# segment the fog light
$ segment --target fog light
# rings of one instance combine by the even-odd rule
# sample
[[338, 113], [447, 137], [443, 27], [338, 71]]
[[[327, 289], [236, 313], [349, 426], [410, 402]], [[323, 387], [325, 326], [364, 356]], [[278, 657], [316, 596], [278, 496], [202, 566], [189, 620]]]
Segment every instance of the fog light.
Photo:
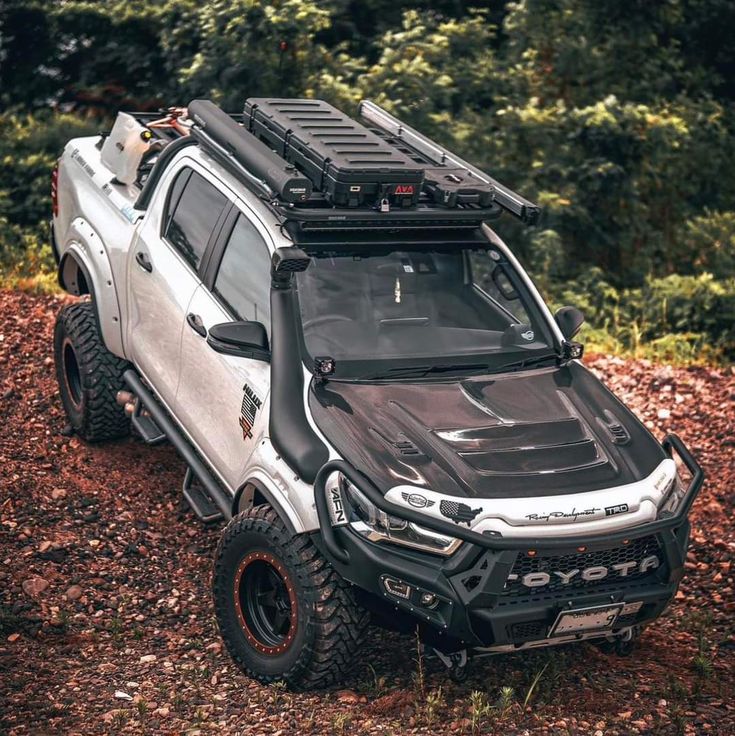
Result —
[[383, 585], [386, 591], [391, 595], [405, 600], [409, 599], [411, 591], [411, 586], [407, 583], [398, 579], [387, 576], [383, 578]]
[[434, 608], [438, 603], [438, 599], [436, 595], [432, 593], [428, 592], [421, 593], [420, 602], [423, 607], [430, 608]]

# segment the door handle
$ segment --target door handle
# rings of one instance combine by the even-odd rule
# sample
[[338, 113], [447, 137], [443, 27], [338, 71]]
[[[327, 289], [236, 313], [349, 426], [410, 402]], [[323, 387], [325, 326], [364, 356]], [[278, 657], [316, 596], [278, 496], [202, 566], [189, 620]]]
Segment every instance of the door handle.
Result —
[[135, 257], [137, 264], [147, 272], [152, 272], [153, 268], [152, 264], [147, 255], [144, 251], [137, 251]]
[[188, 313], [186, 318], [189, 325], [197, 334], [204, 338], [207, 336], [207, 330], [202, 321], [200, 316], [192, 313]]

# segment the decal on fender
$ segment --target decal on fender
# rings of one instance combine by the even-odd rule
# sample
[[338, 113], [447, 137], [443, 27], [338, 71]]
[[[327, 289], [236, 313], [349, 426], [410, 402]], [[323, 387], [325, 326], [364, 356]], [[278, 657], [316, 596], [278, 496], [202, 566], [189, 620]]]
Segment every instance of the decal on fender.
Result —
[[241, 409], [241, 415], [239, 419], [239, 424], [243, 433], [243, 440], [247, 441], [253, 437], [252, 430], [258, 411], [262, 405], [262, 401], [248, 384], [243, 385], [244, 394]]

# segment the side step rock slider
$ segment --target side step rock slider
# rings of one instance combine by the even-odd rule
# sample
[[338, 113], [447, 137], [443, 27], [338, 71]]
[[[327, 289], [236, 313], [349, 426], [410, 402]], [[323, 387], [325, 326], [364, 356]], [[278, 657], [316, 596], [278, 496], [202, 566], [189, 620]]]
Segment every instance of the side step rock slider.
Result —
[[187, 468], [183, 484], [183, 495], [197, 517], [204, 523], [208, 524], [217, 522], [223, 519], [223, 515], [218, 508], [215, 503], [201, 486], [195, 482], [195, 477], [191, 468]]

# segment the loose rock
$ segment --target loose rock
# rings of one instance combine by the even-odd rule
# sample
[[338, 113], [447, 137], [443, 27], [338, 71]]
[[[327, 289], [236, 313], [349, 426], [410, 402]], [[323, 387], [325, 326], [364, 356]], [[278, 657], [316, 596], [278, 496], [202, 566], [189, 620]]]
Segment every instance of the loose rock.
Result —
[[37, 596], [49, 587], [49, 583], [46, 579], [39, 577], [32, 577], [22, 582], [22, 588], [25, 593], [30, 596]]

